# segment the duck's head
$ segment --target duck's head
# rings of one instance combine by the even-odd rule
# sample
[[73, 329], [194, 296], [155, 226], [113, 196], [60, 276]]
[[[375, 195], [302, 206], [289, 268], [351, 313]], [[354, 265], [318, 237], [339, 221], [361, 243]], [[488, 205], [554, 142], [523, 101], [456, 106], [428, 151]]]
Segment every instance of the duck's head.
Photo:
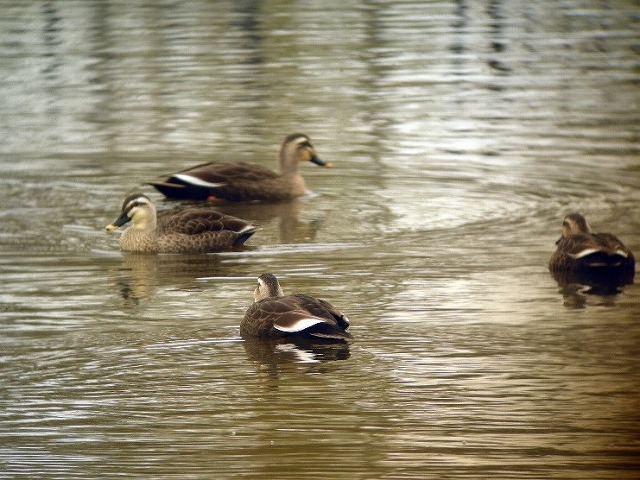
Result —
[[325, 168], [330, 168], [333, 164], [321, 160], [317, 155], [313, 146], [310, 141], [309, 137], [303, 134], [295, 133], [287, 136], [283, 142], [280, 151], [280, 160], [281, 166], [290, 165], [294, 165], [298, 162], [304, 162], [308, 161]]
[[582, 214], [576, 212], [568, 215], [564, 218], [562, 226], [562, 237], [555, 243], [559, 243], [562, 238], [566, 238], [571, 235], [582, 234], [588, 234], [592, 233], [591, 228]]
[[126, 197], [123, 203], [121, 212], [118, 218], [111, 224], [106, 227], [107, 231], [115, 230], [130, 221], [134, 222], [134, 227], [140, 227], [145, 228], [150, 224], [155, 222], [156, 212], [155, 206], [147, 196], [141, 193], [135, 193]]
[[258, 276], [257, 285], [254, 291], [254, 299], [256, 302], [266, 298], [284, 296], [283, 290], [281, 288], [277, 279], [273, 274], [267, 273]]

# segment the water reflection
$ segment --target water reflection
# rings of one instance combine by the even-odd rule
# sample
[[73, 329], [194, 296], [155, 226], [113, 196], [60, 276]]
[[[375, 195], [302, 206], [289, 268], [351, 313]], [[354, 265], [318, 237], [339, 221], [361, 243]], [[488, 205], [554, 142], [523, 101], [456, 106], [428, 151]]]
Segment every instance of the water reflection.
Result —
[[276, 339], [246, 338], [243, 343], [248, 360], [255, 364], [259, 372], [266, 372], [270, 375], [277, 375], [283, 365], [290, 364], [296, 364], [305, 365], [304, 372], [319, 372], [317, 366], [310, 366], [318, 363], [345, 360], [350, 357], [349, 342], [325, 342], [306, 339]]
[[[309, 217], [304, 199], [296, 199], [291, 201], [270, 204], [261, 202], [238, 204], [229, 203], [220, 205], [219, 210], [229, 215], [247, 219], [259, 225], [277, 221], [277, 228], [273, 229], [277, 231], [277, 242], [285, 244], [312, 242], [316, 240], [317, 233], [323, 221], [323, 213], [314, 211]], [[255, 235], [260, 235], [260, 231]]]
[[123, 252], [120, 265], [109, 268], [111, 279], [124, 300], [136, 304], [141, 300], [154, 295], [158, 287], [165, 287], [192, 282], [197, 278], [208, 277], [215, 277], [223, 275], [229, 270], [224, 266], [218, 255], [151, 255]]
[[59, 56], [57, 51], [62, 42], [59, 37], [62, 32], [60, 23], [62, 19], [58, 14], [54, 1], [43, 2], [42, 9], [43, 16], [45, 20], [43, 25], [42, 40], [46, 50], [43, 55], [47, 60], [42, 71], [43, 76], [53, 85], [59, 82], [57, 69], [63, 64], [63, 59]]
[[615, 305], [616, 296], [622, 292], [622, 287], [633, 283], [634, 277], [634, 272], [626, 272], [622, 273], [615, 271], [593, 272], [589, 272], [555, 271], [550, 273], [560, 288], [559, 290], [563, 297], [565, 306], [572, 308], [582, 308], [586, 307], [588, 303], [594, 303], [611, 306]]
[[[489, 67], [496, 71], [497, 75], [505, 75], [512, 70], [503, 59], [507, 57], [508, 53], [508, 42], [504, 37], [505, 24], [509, 19], [503, 12], [504, 8], [503, 1], [491, 0], [487, 7], [487, 13], [490, 19], [489, 25], [490, 33], [490, 46], [494, 54], [488, 61]], [[496, 87], [499, 91], [503, 88]]]
[[[4, 94], [0, 107], [1, 262], [0, 463], [7, 477], [111, 478], [121, 476], [288, 479], [383, 478], [632, 478], [637, 471], [640, 324], [637, 320], [640, 290], [637, 283], [593, 283], [587, 278], [552, 278], [546, 268], [560, 215], [581, 209], [640, 249], [638, 197], [638, 16], [633, 2], [418, 1], [292, 2], [244, 1], [3, 2], [0, 18], [0, 77]], [[209, 161], [271, 159], [284, 131], [308, 131], [335, 165], [333, 176], [305, 170], [315, 194], [287, 204], [218, 206], [222, 211], [262, 224], [250, 250], [231, 254], [195, 256], [120, 254], [115, 237], [102, 232], [117, 201], [152, 177]], [[358, 318], [350, 345], [305, 345], [239, 340], [238, 324], [249, 304], [255, 277], [266, 270], [288, 277], [298, 291], [321, 292]]]

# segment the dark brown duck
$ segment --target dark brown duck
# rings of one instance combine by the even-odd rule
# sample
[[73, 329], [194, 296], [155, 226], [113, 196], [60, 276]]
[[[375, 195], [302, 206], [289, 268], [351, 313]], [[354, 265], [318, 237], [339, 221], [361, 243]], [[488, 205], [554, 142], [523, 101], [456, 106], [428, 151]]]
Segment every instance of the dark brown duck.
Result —
[[556, 242], [557, 248], [549, 262], [549, 269], [554, 272], [561, 271], [589, 271], [593, 272], [602, 271], [617, 271], [626, 275], [635, 271], [635, 261], [634, 256], [618, 237], [610, 233], [594, 233], [584, 217], [578, 213], [573, 213], [566, 216], [563, 222], [561, 238]]
[[207, 163], [171, 174], [158, 181], [149, 183], [170, 199], [221, 200], [234, 202], [247, 201], [279, 201], [288, 200], [303, 195], [306, 190], [305, 181], [298, 171], [298, 163], [308, 161], [324, 167], [331, 167], [330, 163], [325, 162], [318, 157], [308, 136], [297, 133], [286, 137], [281, 146], [279, 154], [279, 173], [257, 164], [241, 162]]
[[247, 311], [240, 325], [240, 334], [244, 337], [287, 337], [298, 338], [303, 337], [324, 340], [348, 340], [352, 336], [346, 331], [349, 327], [349, 320], [343, 313], [324, 300], [302, 294], [284, 295], [282, 290], [275, 276], [267, 273], [259, 276], [254, 294], [254, 302]]

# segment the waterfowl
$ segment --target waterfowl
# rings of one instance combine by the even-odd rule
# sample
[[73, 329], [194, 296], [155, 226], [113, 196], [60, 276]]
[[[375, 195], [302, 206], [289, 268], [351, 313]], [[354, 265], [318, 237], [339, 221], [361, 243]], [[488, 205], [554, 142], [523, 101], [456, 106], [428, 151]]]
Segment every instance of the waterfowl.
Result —
[[549, 269], [554, 272], [563, 271], [602, 273], [616, 272], [633, 275], [635, 268], [635, 260], [631, 251], [614, 235], [610, 233], [594, 233], [584, 217], [579, 213], [571, 213], [565, 217], [562, 226], [562, 235], [556, 243], [557, 247], [549, 262]]
[[318, 157], [309, 137], [303, 134], [296, 133], [287, 136], [280, 147], [279, 156], [279, 174], [260, 165], [242, 162], [206, 163], [169, 175], [159, 181], [149, 183], [167, 197], [176, 199], [211, 200], [221, 200], [233, 202], [248, 201], [283, 201], [303, 195], [307, 189], [303, 178], [298, 172], [298, 162], [308, 161], [323, 167], [331, 167], [330, 163], [325, 162]]
[[256, 226], [244, 220], [207, 209], [186, 209], [157, 213], [154, 203], [145, 194], [135, 193], [125, 197], [120, 216], [111, 224], [105, 228], [110, 232], [132, 220], [133, 225], [124, 230], [120, 238], [120, 250], [141, 253], [207, 253], [225, 251], [241, 245], [258, 230]]
[[254, 292], [254, 302], [248, 309], [240, 325], [240, 334], [244, 337], [283, 337], [298, 338], [302, 337], [323, 340], [348, 340], [352, 336], [346, 331], [350, 324], [346, 316], [325, 300], [319, 299], [303, 294], [284, 295], [283, 291], [274, 275], [267, 273], [258, 277], [257, 286]]

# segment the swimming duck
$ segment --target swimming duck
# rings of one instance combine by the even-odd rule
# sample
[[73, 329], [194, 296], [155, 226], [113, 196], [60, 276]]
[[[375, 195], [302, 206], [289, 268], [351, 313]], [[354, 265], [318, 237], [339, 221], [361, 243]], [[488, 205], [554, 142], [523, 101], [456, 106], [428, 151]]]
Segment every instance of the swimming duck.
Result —
[[143, 193], [134, 193], [125, 198], [120, 216], [111, 224], [106, 227], [108, 231], [114, 230], [130, 221], [134, 224], [126, 229], [120, 237], [120, 250], [141, 253], [208, 253], [224, 251], [240, 246], [257, 230], [256, 226], [244, 220], [207, 209], [186, 209], [157, 213], [154, 203]]
[[579, 213], [571, 213], [565, 217], [562, 227], [562, 235], [556, 243], [558, 247], [549, 262], [549, 270], [554, 271], [587, 271], [596, 272], [602, 270], [614, 270], [626, 274], [635, 272], [635, 260], [631, 251], [614, 235], [610, 233], [594, 233], [584, 217]]
[[280, 174], [260, 165], [242, 162], [234, 163], [206, 163], [169, 175], [160, 181], [149, 183], [167, 197], [177, 199], [240, 201], [283, 201], [303, 195], [306, 189], [305, 181], [298, 172], [298, 162], [309, 161], [323, 167], [331, 167], [330, 163], [325, 162], [317, 156], [308, 136], [296, 133], [288, 136], [284, 139], [279, 152]]
[[258, 277], [257, 286], [254, 292], [254, 302], [247, 311], [240, 325], [240, 334], [244, 337], [303, 337], [324, 340], [348, 340], [352, 336], [346, 331], [349, 327], [349, 321], [345, 315], [326, 301], [302, 294], [284, 295], [283, 291], [274, 275], [267, 273]]

